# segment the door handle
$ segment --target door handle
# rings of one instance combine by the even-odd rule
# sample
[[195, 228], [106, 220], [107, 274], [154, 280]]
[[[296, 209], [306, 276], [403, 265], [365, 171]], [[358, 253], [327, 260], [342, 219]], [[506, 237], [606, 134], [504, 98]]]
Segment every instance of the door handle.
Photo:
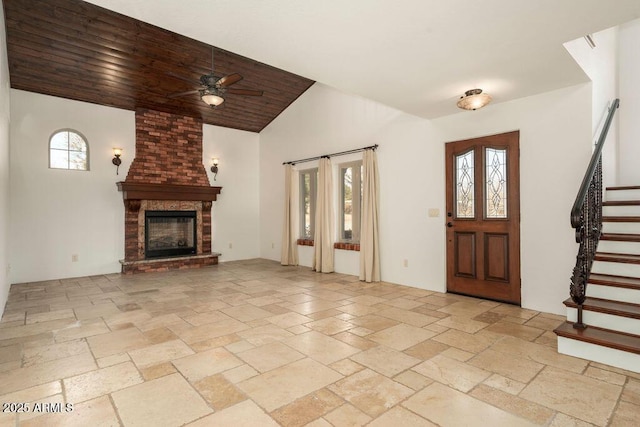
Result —
[[451, 222], [449, 222], [445, 225], [448, 225], [446, 226], [450, 228], [453, 227], [453, 223]]

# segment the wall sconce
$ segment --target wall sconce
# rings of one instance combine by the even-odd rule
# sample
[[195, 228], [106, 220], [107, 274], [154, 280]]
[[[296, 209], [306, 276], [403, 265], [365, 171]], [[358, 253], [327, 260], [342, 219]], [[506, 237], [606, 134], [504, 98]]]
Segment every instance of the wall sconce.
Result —
[[112, 164], [116, 166], [117, 176], [119, 173], [119, 166], [121, 165], [122, 161], [120, 158], [122, 153], [122, 148], [118, 148], [114, 147], [113, 150], [114, 156], [112, 160]]
[[217, 178], [219, 159], [217, 158], [212, 158], [212, 161], [211, 172], [214, 173], [214, 181], [216, 181], [216, 176]]

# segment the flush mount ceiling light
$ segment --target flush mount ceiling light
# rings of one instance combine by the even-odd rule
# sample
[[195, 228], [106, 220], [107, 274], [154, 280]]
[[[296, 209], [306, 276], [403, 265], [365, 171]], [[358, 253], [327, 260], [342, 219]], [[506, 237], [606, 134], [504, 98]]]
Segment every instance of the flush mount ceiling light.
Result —
[[459, 108], [467, 110], [475, 110], [483, 107], [490, 103], [492, 99], [491, 96], [485, 93], [482, 93], [482, 89], [473, 89], [465, 92], [465, 95], [461, 97], [457, 104]]
[[224, 98], [217, 93], [217, 91], [210, 89], [204, 89], [200, 90], [201, 100], [211, 107], [214, 108], [220, 105], [224, 102]]

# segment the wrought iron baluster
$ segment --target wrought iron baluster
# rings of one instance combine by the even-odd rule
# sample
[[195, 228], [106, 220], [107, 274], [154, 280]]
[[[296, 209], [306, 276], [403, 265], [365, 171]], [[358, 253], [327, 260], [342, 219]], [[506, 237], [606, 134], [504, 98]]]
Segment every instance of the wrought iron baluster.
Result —
[[612, 104], [581, 186], [571, 212], [571, 222], [575, 232], [576, 242], [580, 244], [570, 284], [570, 295], [573, 301], [577, 306], [577, 320], [573, 326], [577, 329], [583, 329], [587, 327], [583, 321], [583, 306], [586, 299], [586, 289], [601, 233], [602, 227], [602, 149], [615, 112], [620, 104], [617, 98]]

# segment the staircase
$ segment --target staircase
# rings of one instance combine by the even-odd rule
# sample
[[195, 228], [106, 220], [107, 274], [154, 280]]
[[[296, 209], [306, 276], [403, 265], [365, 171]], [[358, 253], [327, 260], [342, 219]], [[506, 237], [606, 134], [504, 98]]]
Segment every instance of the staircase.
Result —
[[577, 306], [570, 298], [563, 302], [567, 308], [567, 321], [554, 331], [558, 336], [558, 352], [602, 363], [640, 373], [640, 186], [636, 187], [613, 187], [607, 188], [603, 203], [602, 220], [603, 227], [586, 289], [586, 299], [583, 305], [583, 323], [587, 325], [587, 329], [575, 329], [572, 324], [577, 321]]

